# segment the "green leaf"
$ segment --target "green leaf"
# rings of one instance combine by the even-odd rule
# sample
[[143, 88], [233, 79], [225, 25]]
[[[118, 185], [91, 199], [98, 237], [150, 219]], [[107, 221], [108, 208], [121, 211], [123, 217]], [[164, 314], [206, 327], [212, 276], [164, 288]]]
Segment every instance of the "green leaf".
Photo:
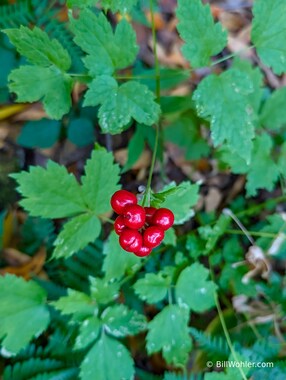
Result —
[[[37, 27], [31, 29], [22, 25], [19, 29], [7, 29], [4, 31], [8, 36], [11, 42], [20, 54], [26, 57], [29, 62], [38, 66], [48, 68], [52, 65], [57, 66], [60, 70], [67, 71], [71, 65], [71, 59], [68, 53], [59, 42], [58, 40], [49, 38], [48, 34]], [[35, 81], [37, 87], [40, 84]]]
[[115, 337], [121, 338], [127, 336], [131, 335], [135, 335], [142, 331], [146, 330], [147, 326], [146, 319], [144, 315], [138, 314], [135, 310], [131, 310], [125, 305], [122, 304], [109, 307], [102, 313], [101, 319], [104, 324], [104, 328], [107, 332]]
[[181, 273], [178, 279], [176, 286], [176, 297], [179, 305], [187, 307], [196, 312], [203, 312], [209, 309], [214, 306], [215, 302], [215, 293], [217, 288], [216, 284], [211, 281], [207, 281], [209, 274], [209, 270], [199, 263], [195, 263], [190, 266], [184, 269]]
[[163, 243], [166, 245], [169, 245], [176, 246], [177, 241], [177, 237], [174, 228], [170, 227], [166, 232], [165, 230], [165, 235]]
[[[145, 125], [141, 124], [137, 124], [135, 133], [129, 141], [128, 148], [128, 160], [123, 169], [122, 172], [125, 172], [131, 168], [139, 158], [143, 152], [146, 142], [152, 150], [154, 150], [156, 135], [154, 128], [150, 128]], [[160, 146], [157, 152], [157, 156], [160, 157], [161, 151], [160, 153]]]
[[198, 123], [195, 119], [190, 113], [185, 116], [181, 116], [165, 129], [164, 133], [166, 140], [171, 142], [177, 145], [185, 150], [185, 156], [187, 160], [199, 159], [208, 155], [210, 150], [208, 145], [206, 141], [204, 141], [200, 135], [200, 132]]
[[20, 134], [17, 139], [17, 143], [25, 147], [32, 148], [38, 147], [41, 148], [48, 148], [52, 146], [58, 139], [60, 131], [61, 126], [59, 122], [47, 119], [41, 119], [43, 120], [31, 121], [25, 123], [22, 129]]
[[118, 240], [118, 235], [114, 232], [112, 232], [109, 237], [108, 241], [104, 244], [104, 253], [106, 256], [104, 260], [103, 267], [107, 279], [120, 279], [123, 275], [136, 272], [140, 267], [141, 259], [131, 253], [127, 252], [120, 247]]
[[62, 297], [55, 301], [51, 303], [52, 305], [64, 315], [72, 315], [74, 320], [78, 320], [80, 321], [97, 314], [97, 307], [89, 296], [84, 293], [70, 289], [69, 288], [67, 296]]
[[260, 0], [255, 0], [253, 8], [254, 19], [252, 25], [251, 39], [255, 46], [258, 54], [264, 64], [271, 67], [275, 73], [279, 75], [286, 71], [286, 49], [285, 45], [286, 33], [285, 25], [286, 19], [286, 4], [284, 0], [274, 0], [270, 1]]
[[40, 286], [33, 281], [26, 282], [24, 279], [12, 275], [0, 276], [0, 286], [1, 290], [0, 301], [0, 338], [2, 341], [2, 350], [5, 350], [6, 355], [10, 356], [16, 354], [29, 343], [32, 338], [37, 337], [47, 328], [50, 318], [48, 310], [45, 304], [46, 300], [46, 293]]
[[53, 257], [58, 259], [62, 257], [67, 258], [73, 254], [86, 247], [90, 243], [94, 242], [99, 235], [101, 230], [101, 224], [99, 220], [95, 215], [89, 214], [83, 214], [73, 218], [64, 225], [63, 229], [58, 236], [54, 243], [55, 249], [53, 253]]
[[254, 111], [253, 116], [256, 120], [257, 114], [259, 111], [263, 96], [263, 88], [264, 78], [262, 73], [259, 67], [253, 67], [249, 61], [237, 58], [233, 61], [232, 68], [236, 69], [243, 73], [247, 75], [252, 83], [253, 88], [253, 92], [248, 95], [248, 99]]
[[108, 280], [99, 278], [90, 277], [89, 279], [90, 283], [90, 289], [91, 297], [95, 299], [98, 303], [103, 304], [105, 304], [115, 300], [118, 297], [119, 293], [120, 284], [115, 282], [109, 282]]
[[85, 166], [85, 174], [82, 178], [82, 189], [85, 200], [90, 210], [95, 211], [97, 215], [99, 215], [107, 212], [111, 209], [110, 202], [111, 196], [121, 187], [117, 184], [119, 180], [119, 172], [120, 170], [118, 165], [114, 163], [114, 158], [111, 152], [107, 152], [104, 148], [98, 148], [93, 151], [91, 157], [87, 162]]
[[255, 138], [251, 162], [249, 166], [240, 158], [228, 152], [224, 152], [222, 159], [231, 166], [233, 172], [237, 174], [241, 174], [245, 173], [247, 176], [246, 191], [247, 189], [247, 196], [255, 196], [258, 189], [265, 189], [269, 191], [273, 190], [275, 184], [279, 175], [279, 169], [271, 157], [272, 147], [273, 149], [273, 143], [271, 137], [265, 133]]
[[247, 375], [250, 370], [251, 367], [241, 365], [240, 369], [237, 365], [238, 364], [242, 364], [248, 362], [245, 357], [236, 352], [236, 360], [234, 360], [234, 356], [232, 355], [231, 354], [227, 362], [229, 363], [226, 369], [226, 373], [206, 373], [205, 378], [205, 380], [241, 380], [242, 378], [241, 372], [243, 372], [246, 378]]
[[68, 126], [67, 136], [70, 141], [76, 145], [80, 147], [82, 147], [93, 143], [95, 139], [95, 137], [94, 128], [92, 123], [91, 120], [84, 118], [79, 118], [77, 119], [73, 119]]
[[96, 4], [96, 0], [67, 0], [67, 6], [70, 8], [76, 7], [83, 8], [90, 6], [91, 7], [95, 5]]
[[86, 319], [81, 323], [79, 333], [77, 336], [74, 347], [75, 350], [79, 350], [84, 349], [89, 346], [92, 342], [96, 340], [100, 331], [101, 326], [102, 326], [101, 322], [97, 317], [93, 316], [89, 317], [91, 318]]
[[254, 145], [253, 158], [247, 174], [247, 181], [246, 188], [248, 196], [254, 196], [257, 194], [257, 190], [262, 188], [269, 191], [273, 190], [275, 184], [277, 180], [279, 175], [279, 171], [277, 166], [271, 158], [271, 154], [273, 143], [270, 136], [266, 134], [257, 137]]
[[218, 241], [221, 236], [224, 236], [225, 232], [228, 227], [230, 223], [230, 217], [223, 214], [218, 218], [218, 219], [214, 227], [208, 226], [210, 225], [206, 226], [199, 227], [199, 233], [202, 238], [207, 241], [206, 242], [204, 252], [204, 254], [208, 254], [215, 248]]
[[19, 173], [11, 175], [19, 184], [18, 190], [24, 198], [20, 203], [32, 216], [39, 216], [49, 218], [60, 218], [69, 217], [86, 211], [86, 207], [82, 195], [81, 188], [73, 175], [68, 173], [65, 167], [59, 165], [52, 161], [48, 161], [46, 168], [38, 167], [31, 167], [29, 172], [23, 171]]
[[142, 300], [147, 302], [151, 304], [156, 303], [164, 299], [170, 286], [172, 278], [169, 276], [164, 276], [162, 272], [157, 273], [159, 274], [150, 273], [146, 274], [143, 278], [138, 280], [134, 285], [135, 292]]
[[[199, 186], [196, 184], [192, 184], [189, 182], [185, 181], [176, 186], [176, 191], [167, 196], [165, 200], [160, 205], [160, 207], [169, 208], [174, 213], [175, 219], [175, 224], [182, 224], [191, 218], [194, 214], [192, 207], [197, 203], [199, 195], [198, 196]], [[173, 183], [165, 187], [164, 187], [163, 191], [166, 191], [174, 187]]]
[[249, 99], [249, 95], [253, 93], [254, 90], [252, 82], [248, 75], [235, 69], [231, 69], [218, 76], [212, 75], [205, 78], [199, 85], [194, 94], [194, 97], [199, 115], [204, 118], [210, 118], [211, 128], [211, 135], [215, 146], [225, 143], [229, 149], [244, 159], [249, 163], [251, 158], [252, 142], [254, 135], [253, 112], [253, 107]]
[[114, 13], [118, 11], [122, 13], [125, 13], [130, 12], [135, 5], [137, 4], [138, 0], [101, 0], [101, 4], [102, 6], [105, 10], [109, 10], [109, 9]]
[[30, 66], [26, 65], [12, 71], [8, 78], [9, 82], [9, 88], [11, 92], [15, 92], [17, 96], [17, 102], [28, 102], [43, 101], [44, 109], [49, 116], [54, 119], [61, 119], [64, 114], [68, 113], [71, 106], [71, 93], [73, 81], [68, 74], [63, 73], [57, 68], [53, 66], [48, 67]]
[[220, 23], [214, 23], [209, 5], [203, 5], [201, 0], [178, 0], [177, 16], [179, 21], [177, 28], [182, 38], [186, 43], [182, 49], [183, 54], [187, 60], [191, 63], [192, 67], [200, 67], [209, 65], [211, 57], [217, 54], [224, 49], [227, 43], [227, 35]]
[[99, 122], [103, 132], [106, 133], [116, 134], [120, 133], [127, 124], [133, 119], [142, 124], [151, 125], [157, 122], [160, 111], [160, 107], [154, 100], [154, 95], [146, 86], [134, 81], [127, 82], [119, 86], [113, 77], [102, 75], [93, 80], [89, 85], [89, 89], [85, 96], [84, 106], [95, 106], [100, 105], [98, 116], [99, 116]]
[[260, 120], [263, 125], [268, 128], [272, 130], [278, 130], [281, 128], [286, 126], [286, 117], [284, 109], [286, 102], [286, 87], [283, 87], [274, 91], [271, 95], [266, 101], [263, 107]]
[[86, 66], [89, 70], [90, 74], [94, 76], [111, 74], [117, 69], [122, 69], [132, 64], [136, 57], [138, 51], [138, 47], [136, 43], [136, 35], [130, 24], [126, 20], [122, 20], [116, 27], [115, 33], [113, 33], [111, 25], [103, 13], [96, 15], [91, 11], [86, 9], [80, 13], [79, 18], [71, 20], [71, 26], [75, 36], [74, 41], [89, 55], [83, 59]]
[[155, 317], [149, 324], [149, 331], [147, 335], [147, 345], [146, 347], [149, 354], [161, 351], [162, 349], [163, 356], [168, 364], [181, 365], [185, 365], [188, 359], [188, 355], [191, 349], [192, 345], [191, 339], [188, 332], [188, 327], [189, 313], [185, 308], [181, 308], [177, 305], [168, 305], [158, 314]]
[[96, 373], [96, 380], [113, 380], [132, 379], [134, 376], [134, 370], [133, 361], [128, 350], [119, 342], [104, 334], [99, 339], [85, 357], [81, 365], [81, 369], [80, 376], [81, 380], [91, 380]]

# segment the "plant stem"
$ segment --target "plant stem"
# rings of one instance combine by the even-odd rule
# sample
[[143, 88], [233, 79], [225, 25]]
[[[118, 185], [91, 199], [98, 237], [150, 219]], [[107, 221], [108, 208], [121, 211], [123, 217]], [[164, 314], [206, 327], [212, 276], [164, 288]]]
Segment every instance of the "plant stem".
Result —
[[[231, 340], [223, 315], [220, 304], [218, 298], [217, 294], [215, 294], [214, 299], [215, 297], [215, 302], [219, 317], [228, 345], [233, 356], [233, 359], [237, 362], [239, 361], [234, 348], [232, 344]], [[241, 375], [243, 380], [247, 380], [247, 378], [243, 371], [241, 367], [239, 365], [238, 369]]]
[[[154, 13], [153, 4], [153, 0], [150, 0], [150, 11], [151, 15], [152, 31], [153, 45], [155, 61], [156, 83], [156, 94], [157, 102], [160, 103], [160, 70], [157, 52], [157, 46]], [[159, 123], [161, 122], [157, 121], [159, 122], [155, 125], [156, 129], [156, 132], [155, 143], [153, 152], [152, 157], [150, 169], [145, 192], [143, 199], [142, 205], [144, 206], [146, 203], [146, 201], [150, 191], [152, 178], [154, 170], [156, 159], [159, 142], [160, 128]]]

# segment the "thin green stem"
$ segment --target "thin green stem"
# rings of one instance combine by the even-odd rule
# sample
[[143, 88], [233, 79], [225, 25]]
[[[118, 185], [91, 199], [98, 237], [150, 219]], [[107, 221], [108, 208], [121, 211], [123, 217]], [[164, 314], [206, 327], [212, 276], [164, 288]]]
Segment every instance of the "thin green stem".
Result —
[[[277, 237], [277, 234], [264, 232], [252, 231], [250, 231], [248, 230], [249, 235], [254, 236], [267, 238], [272, 239]], [[233, 229], [229, 229], [224, 232], [228, 234], [240, 235], [244, 235], [246, 234], [242, 231]]]
[[256, 46], [252, 45], [238, 51], [234, 53], [232, 53], [215, 61], [214, 60], [211, 64], [211, 66], [214, 66], [223, 62], [227, 61], [227, 60], [235, 57], [241, 53], [242, 53], [249, 50], [254, 48]]
[[[226, 339], [231, 352], [235, 361], [237, 362], [239, 361], [235, 350], [231, 341], [231, 340], [225, 321], [221, 308], [217, 294], [215, 294], [214, 299], [215, 297], [215, 302], [219, 317], [224, 333]], [[248, 380], [246, 376], [243, 371], [243, 370], [239, 365], [238, 370], [239, 370], [243, 380]]]
[[153, 151], [151, 164], [149, 174], [145, 192], [143, 199], [143, 203], [142, 201], [143, 207], [146, 203], [146, 201], [150, 191], [152, 178], [155, 165], [157, 152], [159, 139], [159, 128], [157, 124], [156, 126], [156, 135], [154, 149]]
[[[158, 57], [157, 52], [157, 45], [154, 14], [153, 4], [153, 0], [150, 0], [150, 8], [152, 28], [152, 33], [153, 45], [155, 61], [156, 83], [156, 92], [157, 102], [160, 103], [160, 69]], [[159, 141], [160, 131], [159, 121], [155, 126], [156, 128], [156, 133], [155, 142], [150, 169], [146, 187], [145, 194], [143, 198], [143, 203], [142, 201], [143, 207], [146, 203], [147, 197], [149, 196], [151, 185], [152, 178], [154, 170], [156, 159]]]

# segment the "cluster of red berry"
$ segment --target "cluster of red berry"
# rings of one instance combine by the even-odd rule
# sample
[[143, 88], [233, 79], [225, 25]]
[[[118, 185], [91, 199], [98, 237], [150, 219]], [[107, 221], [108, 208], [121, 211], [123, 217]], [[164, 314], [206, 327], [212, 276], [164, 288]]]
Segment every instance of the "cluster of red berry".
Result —
[[115, 232], [119, 235], [119, 242], [122, 248], [128, 252], [132, 252], [137, 256], [143, 257], [147, 256], [151, 253], [152, 249], [158, 246], [164, 238], [164, 232], [172, 226], [174, 222], [174, 214], [169, 209], [165, 208], [157, 209], [153, 207], [143, 207], [137, 204], [137, 199], [135, 195], [125, 190], [119, 190], [113, 194], [111, 201], [111, 205], [114, 211], [119, 214], [114, 223]]

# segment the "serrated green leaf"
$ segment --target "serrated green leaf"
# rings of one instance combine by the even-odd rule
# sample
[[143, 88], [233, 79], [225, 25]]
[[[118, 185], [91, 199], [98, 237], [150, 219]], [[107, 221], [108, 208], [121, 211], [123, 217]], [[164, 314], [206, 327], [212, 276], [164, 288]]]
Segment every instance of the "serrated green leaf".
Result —
[[89, 317], [97, 314], [97, 307], [90, 297], [84, 293], [70, 289], [69, 288], [67, 296], [62, 297], [55, 301], [51, 303], [52, 305], [64, 315], [72, 315], [74, 320], [80, 320], [78, 321], [84, 320]]
[[137, 4], [138, 0], [101, 0], [101, 4], [102, 6], [105, 10], [109, 10], [109, 9], [114, 13], [118, 11], [122, 13], [125, 13], [130, 12], [131, 9]]
[[140, 258], [132, 254], [127, 252], [120, 247], [118, 240], [118, 235], [114, 232], [112, 232], [109, 237], [108, 241], [104, 244], [104, 253], [106, 256], [104, 260], [103, 266], [103, 270], [105, 273], [107, 279], [120, 279], [124, 274], [133, 273], [137, 271], [140, 268], [141, 260]]
[[[197, 203], [199, 195], [198, 196], [199, 186], [196, 184], [191, 184], [190, 182], [184, 181], [175, 187], [175, 192], [169, 194], [166, 198], [160, 205], [160, 207], [168, 208], [174, 213], [175, 219], [175, 224], [182, 224], [191, 218], [194, 214], [192, 207]], [[172, 184], [164, 187], [163, 192], [169, 190], [175, 186]]]
[[209, 275], [209, 270], [199, 263], [195, 263], [190, 266], [184, 269], [181, 273], [178, 279], [176, 286], [176, 297], [179, 305], [186, 306], [195, 311], [196, 312], [203, 312], [209, 309], [214, 306], [215, 302], [215, 292], [217, 288], [216, 284], [211, 281], [208, 281], [207, 279]]
[[248, 95], [248, 99], [254, 111], [253, 116], [255, 121], [256, 117], [258, 117], [257, 113], [259, 112], [260, 107], [263, 96], [263, 84], [264, 78], [262, 73], [259, 67], [253, 67], [249, 61], [237, 58], [233, 61], [232, 68], [236, 69], [243, 73], [247, 75], [252, 83], [253, 88], [253, 92]]
[[201, 117], [210, 119], [211, 127], [211, 135], [215, 146], [225, 143], [229, 149], [250, 163], [252, 144], [252, 140], [254, 136], [253, 109], [249, 96], [254, 92], [253, 84], [248, 75], [235, 69], [229, 69], [219, 76], [211, 75], [201, 81], [193, 97], [196, 103], [198, 112]]
[[80, 147], [82, 147], [93, 143], [95, 139], [94, 127], [91, 120], [84, 118], [76, 118], [78, 119], [73, 119], [68, 126], [67, 136], [70, 141], [76, 145]]
[[9, 82], [9, 88], [11, 92], [15, 92], [17, 96], [17, 102], [28, 102], [43, 101], [44, 109], [49, 116], [54, 119], [61, 119], [64, 114], [68, 113], [71, 106], [71, 93], [73, 82], [69, 75], [62, 72], [54, 66], [47, 67], [33, 66], [26, 65], [12, 71], [8, 78]]
[[48, 161], [46, 168], [38, 167], [31, 167], [29, 172], [23, 171], [19, 173], [11, 175], [19, 183], [18, 190], [24, 198], [20, 203], [32, 216], [37, 216], [49, 218], [60, 218], [69, 217], [86, 211], [86, 207], [82, 195], [81, 188], [73, 175], [68, 173], [65, 167], [59, 165], [52, 161]]
[[253, 148], [251, 164], [247, 165], [243, 159], [227, 151], [223, 151], [222, 159], [231, 166], [232, 170], [235, 174], [247, 174], [247, 179], [246, 188], [247, 192], [247, 196], [255, 196], [258, 189], [265, 189], [269, 191], [273, 190], [275, 184], [279, 175], [279, 169], [271, 157], [271, 153], [273, 145], [271, 137], [265, 133], [256, 137]]
[[49, 313], [45, 304], [46, 300], [46, 293], [40, 286], [33, 281], [26, 282], [23, 278], [10, 275], [0, 277], [0, 286], [1, 290], [0, 301], [0, 336], [2, 348], [6, 353], [6, 355], [13, 355], [17, 353], [28, 344], [31, 339], [40, 335], [48, 326], [50, 319]]
[[96, 340], [100, 331], [101, 326], [102, 326], [101, 322], [97, 317], [93, 316], [87, 319], [86, 319], [82, 322], [80, 326], [79, 333], [77, 336], [74, 347], [75, 350], [80, 350], [85, 348], [89, 346], [92, 342]]
[[119, 180], [119, 165], [114, 163], [114, 158], [112, 154], [101, 148], [93, 150], [91, 157], [87, 162], [85, 166], [85, 174], [82, 178], [82, 189], [85, 200], [90, 210], [95, 211], [99, 215], [107, 212], [111, 209], [110, 202], [111, 196], [121, 187], [117, 184]]
[[134, 81], [127, 82], [119, 86], [113, 77], [102, 75], [93, 80], [89, 85], [89, 89], [85, 96], [84, 106], [95, 106], [100, 105], [99, 114], [99, 122], [103, 132], [106, 133], [116, 134], [121, 132], [128, 123], [133, 119], [142, 124], [151, 125], [157, 122], [160, 111], [160, 107], [154, 100], [154, 95], [146, 86]]
[[82, 362], [80, 376], [81, 380], [91, 380], [96, 373], [96, 380], [113, 380], [132, 379], [134, 375], [134, 368], [133, 361], [128, 350], [119, 342], [104, 334], [103, 334], [87, 354]]
[[96, 15], [91, 11], [86, 9], [80, 13], [79, 18], [71, 20], [71, 26], [75, 36], [74, 41], [89, 55], [83, 59], [85, 64], [89, 71], [94, 76], [111, 74], [117, 69], [122, 69], [133, 63], [138, 51], [138, 47], [136, 43], [136, 35], [130, 24], [126, 20], [122, 20], [117, 26], [114, 34], [111, 25], [103, 13]]
[[277, 180], [279, 175], [279, 171], [277, 166], [271, 158], [271, 154], [273, 143], [270, 136], [266, 134], [257, 137], [254, 145], [253, 158], [247, 174], [247, 181], [246, 188], [248, 196], [255, 196], [258, 189], [263, 188], [269, 191], [273, 190], [275, 183]]
[[274, 72], [279, 75], [286, 71], [286, 49], [285, 45], [286, 33], [285, 25], [286, 19], [286, 2], [283, 0], [274, 0], [270, 1], [260, 0], [255, 0], [253, 8], [254, 19], [252, 25], [251, 38], [256, 48], [258, 55], [265, 65], [272, 67]]
[[217, 54], [224, 49], [227, 43], [227, 35], [220, 23], [214, 23], [209, 5], [203, 5], [201, 0], [179, 0], [177, 11], [176, 13], [179, 21], [177, 28], [181, 36], [186, 43], [182, 49], [183, 54], [187, 60], [189, 60], [193, 67], [200, 67], [209, 65], [211, 57]]
[[149, 324], [149, 331], [147, 335], [147, 345], [146, 347], [149, 354], [155, 353], [161, 350], [164, 358], [168, 364], [181, 365], [185, 365], [188, 359], [188, 355], [192, 345], [191, 339], [188, 332], [188, 327], [189, 313], [185, 308], [181, 308], [177, 305], [168, 305], [158, 314], [155, 317]]
[[52, 146], [58, 139], [60, 131], [61, 126], [59, 122], [47, 119], [41, 119], [43, 120], [31, 121], [25, 123], [22, 129], [20, 134], [17, 139], [17, 143], [25, 147], [32, 148], [38, 147], [41, 148], [48, 148]]
[[[26, 57], [29, 62], [38, 66], [48, 68], [53, 64], [63, 71], [67, 71], [71, 65], [71, 59], [67, 51], [63, 47], [58, 40], [54, 39], [51, 40], [46, 32], [35, 26], [33, 29], [23, 26], [17, 29], [7, 29], [3, 32], [7, 34], [11, 42], [20, 54]], [[36, 85], [39, 84], [35, 81]]]
[[286, 106], [286, 87], [283, 87], [274, 91], [266, 101], [263, 107], [260, 119], [262, 125], [272, 130], [278, 130], [286, 125], [285, 104]]
[[90, 283], [90, 289], [91, 297], [95, 299], [98, 303], [103, 304], [109, 303], [117, 298], [119, 294], [120, 284], [115, 282], [109, 282], [108, 280], [99, 278], [90, 277], [89, 279]]
[[162, 273], [155, 274], [153, 273], [147, 273], [143, 278], [138, 280], [134, 285], [135, 292], [142, 300], [147, 302], [151, 304], [156, 303], [160, 301], [166, 297], [169, 288], [171, 283], [171, 276], [163, 276]]
[[102, 313], [101, 317], [104, 327], [107, 332], [115, 337], [120, 338], [131, 335], [135, 335], [142, 331], [146, 330], [147, 326], [146, 319], [144, 315], [138, 314], [135, 310], [131, 310], [125, 305], [122, 304], [109, 307]]
[[55, 247], [53, 254], [53, 258], [68, 258], [73, 254], [86, 247], [90, 243], [94, 242], [99, 235], [101, 230], [101, 224], [99, 220], [95, 215], [91, 214], [83, 214], [73, 218], [65, 224], [54, 243]]

